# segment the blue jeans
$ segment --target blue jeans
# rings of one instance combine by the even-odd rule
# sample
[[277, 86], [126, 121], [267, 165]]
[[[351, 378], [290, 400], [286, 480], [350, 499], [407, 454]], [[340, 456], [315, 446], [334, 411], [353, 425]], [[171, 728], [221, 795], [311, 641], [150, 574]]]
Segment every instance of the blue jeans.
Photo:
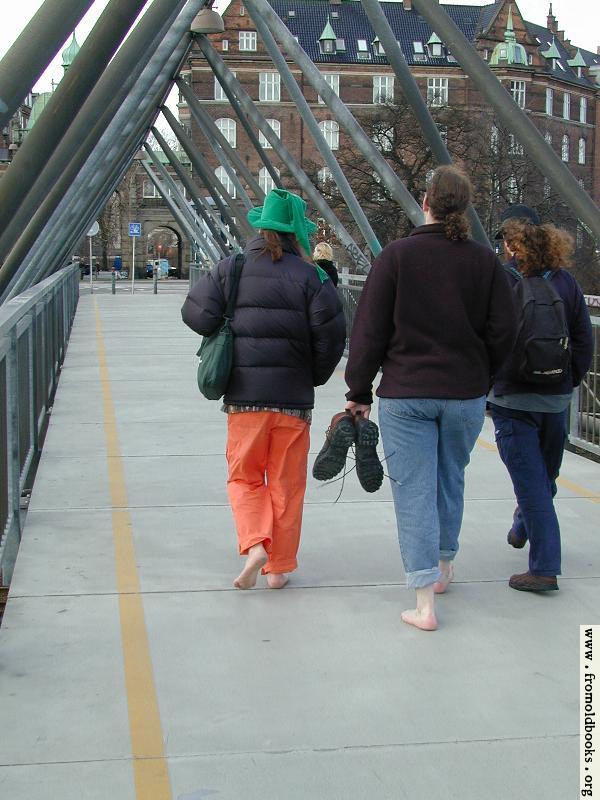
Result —
[[522, 541], [529, 540], [529, 570], [531, 574], [543, 576], [555, 576], [561, 574], [561, 550], [560, 529], [553, 501], [564, 450], [567, 412], [551, 413], [516, 410], [490, 404], [498, 450], [511, 478], [518, 506], [514, 516], [512, 528], [516, 537]]
[[435, 583], [440, 577], [439, 560], [453, 560], [459, 548], [458, 541], [464, 508], [464, 472], [483, 424], [486, 398], [482, 396], [474, 399], [401, 399], [379, 398], [379, 419], [388, 472], [391, 482], [397, 522], [400, 547], [409, 587], [420, 588]]

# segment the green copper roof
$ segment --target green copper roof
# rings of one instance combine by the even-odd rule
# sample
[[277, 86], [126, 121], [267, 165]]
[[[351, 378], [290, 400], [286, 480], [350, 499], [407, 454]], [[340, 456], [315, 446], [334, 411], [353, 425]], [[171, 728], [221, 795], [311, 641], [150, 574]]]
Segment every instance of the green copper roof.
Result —
[[40, 94], [35, 98], [27, 124], [27, 130], [31, 130], [37, 121], [52, 96], [52, 92], [45, 92]]
[[428, 44], [442, 44], [442, 40], [439, 38], [435, 32], [433, 32], [427, 43]]
[[552, 43], [548, 50], [540, 52], [542, 56], [548, 59], [560, 59], [561, 56], [556, 46], [554, 38], [553, 37]]
[[504, 37], [504, 42], [499, 43], [494, 49], [489, 64], [493, 66], [501, 63], [527, 65], [527, 54], [524, 46], [518, 43], [514, 31], [512, 9], [510, 4], [508, 13], [507, 24]]
[[75, 33], [74, 31], [73, 36], [71, 41], [67, 47], [62, 53], [62, 65], [65, 70], [72, 64], [75, 58], [80, 51], [80, 47], [76, 40]]
[[328, 16], [326, 25], [320, 37], [319, 36], [319, 41], [329, 40], [336, 41], [337, 37], [332, 27]]
[[587, 67], [586, 63], [581, 53], [580, 49], [578, 49], [576, 55], [573, 59], [567, 61], [568, 65], [575, 68], [580, 67]]

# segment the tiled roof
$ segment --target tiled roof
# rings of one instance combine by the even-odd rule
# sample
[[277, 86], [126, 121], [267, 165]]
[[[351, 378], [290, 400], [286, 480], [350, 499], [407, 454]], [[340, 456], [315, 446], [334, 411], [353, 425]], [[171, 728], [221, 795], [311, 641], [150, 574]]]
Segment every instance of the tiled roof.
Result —
[[[361, 3], [356, 0], [347, 0], [335, 5], [326, 0], [270, 0], [271, 5], [313, 61], [320, 64], [360, 63], [387, 64], [387, 57], [378, 55], [372, 44], [375, 34]], [[432, 58], [426, 45], [432, 34], [432, 29], [416, 10], [405, 10], [401, 2], [382, 2], [381, 7], [401, 47], [407, 62], [412, 66], [446, 66], [457, 62], [448, 59], [445, 49], [443, 57]], [[477, 35], [485, 32], [502, 4], [502, 0], [486, 5], [441, 5], [469, 41], [474, 41]], [[577, 72], [566, 63], [571, 57], [557, 37], [556, 42], [564, 71], [558, 66], [553, 71], [549, 62], [545, 69], [556, 77], [587, 86], [595, 85], [588, 78], [577, 78]], [[338, 39], [344, 40], [346, 51], [328, 55], [321, 53], [318, 40], [329, 18], [332, 27]], [[527, 27], [532, 36], [538, 38], [540, 52], [548, 49], [552, 41], [552, 33], [544, 27], [526, 22]], [[587, 65], [600, 62], [600, 57], [587, 51], [580, 50]], [[368, 57], [359, 57], [358, 40], [366, 40]], [[424, 53], [415, 53], [414, 42], [422, 42]]]
[[[526, 22], [529, 33], [540, 42], [539, 49], [540, 52], [547, 51], [551, 47], [553, 40], [560, 56], [559, 63], [563, 67], [557, 66], [553, 71], [549, 62], [546, 71], [551, 73], [556, 77], [586, 86], [594, 85], [592, 81], [588, 78], [579, 78], [577, 75], [577, 70], [569, 66], [567, 62], [572, 59], [572, 55], [568, 52], [558, 37], [545, 27], [532, 23]], [[585, 50], [579, 48], [581, 54], [587, 66], [600, 64], [600, 56]]]

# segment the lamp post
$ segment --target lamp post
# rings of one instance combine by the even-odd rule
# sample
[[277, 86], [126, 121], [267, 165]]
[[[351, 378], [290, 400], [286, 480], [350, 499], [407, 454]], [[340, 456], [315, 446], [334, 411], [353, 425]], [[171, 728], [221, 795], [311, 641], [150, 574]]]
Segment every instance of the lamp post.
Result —
[[92, 241], [93, 237], [97, 235], [99, 231], [99, 223], [95, 221], [87, 233], [88, 238], [89, 242], [89, 257], [90, 279], [90, 294], [94, 293], [93, 292], [93, 256]]

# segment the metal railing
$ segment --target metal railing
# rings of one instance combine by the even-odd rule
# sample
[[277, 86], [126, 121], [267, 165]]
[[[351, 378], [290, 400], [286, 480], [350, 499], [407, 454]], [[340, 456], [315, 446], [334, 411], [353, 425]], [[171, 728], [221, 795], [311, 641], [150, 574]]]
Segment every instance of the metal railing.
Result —
[[584, 377], [579, 387], [575, 390], [571, 406], [569, 438], [570, 443], [600, 457], [600, 317], [594, 316], [591, 318], [594, 340], [594, 349], [592, 363], [588, 372]]
[[210, 267], [199, 264], [189, 264], [189, 288], [191, 289], [197, 281], [203, 272], [209, 271]]
[[79, 296], [79, 266], [67, 267], [0, 307], [0, 454], [3, 462], [0, 471], [0, 586], [10, 583], [21, 536], [22, 524], [21, 496], [30, 488], [52, 399], [65, 353]]

